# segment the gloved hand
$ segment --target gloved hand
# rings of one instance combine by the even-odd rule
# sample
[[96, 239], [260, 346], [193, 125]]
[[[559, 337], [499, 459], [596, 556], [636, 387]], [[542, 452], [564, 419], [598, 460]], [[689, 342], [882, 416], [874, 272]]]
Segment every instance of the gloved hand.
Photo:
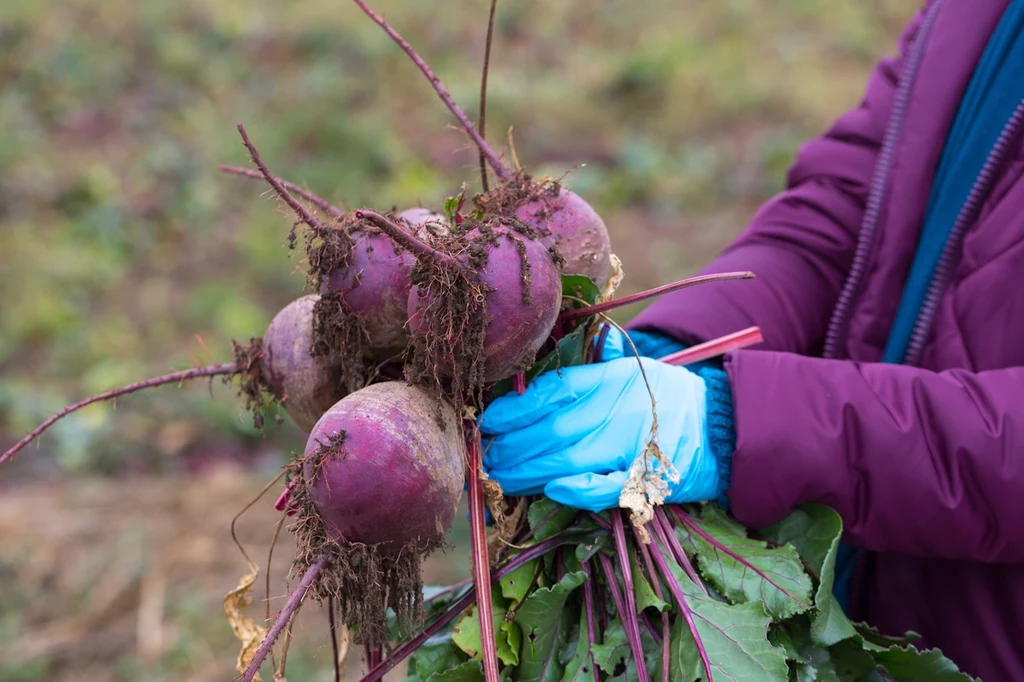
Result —
[[[616, 507], [632, 461], [642, 452], [650, 434], [653, 414], [650, 397], [636, 357], [624, 357], [610, 361], [549, 371], [534, 379], [523, 395], [509, 394], [496, 399], [480, 416], [479, 426], [484, 436], [484, 467], [506, 494], [517, 496], [543, 493], [553, 500], [567, 506], [595, 511]], [[680, 473], [680, 482], [670, 485], [669, 503], [715, 500], [728, 484], [711, 449], [706, 428], [707, 387], [700, 375], [644, 357], [641, 361], [657, 403], [659, 426], [658, 445]]]

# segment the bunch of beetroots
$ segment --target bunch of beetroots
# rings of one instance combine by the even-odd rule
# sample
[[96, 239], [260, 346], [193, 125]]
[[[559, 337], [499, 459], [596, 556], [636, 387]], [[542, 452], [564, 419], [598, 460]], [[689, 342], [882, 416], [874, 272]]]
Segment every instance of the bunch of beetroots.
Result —
[[[266, 181], [299, 219], [289, 236], [290, 248], [297, 248], [301, 223], [309, 293], [289, 303], [274, 317], [263, 336], [235, 346], [235, 362], [180, 372], [94, 396], [54, 415], [0, 457], [3, 463], [62, 416], [91, 403], [153, 386], [218, 375], [237, 379], [258, 427], [265, 407], [276, 402], [308, 436], [303, 453], [288, 464], [289, 486], [279, 505], [296, 518], [291, 526], [300, 546], [294, 567], [305, 576], [245, 672], [249, 681], [307, 590], [329, 602], [353, 632], [354, 640], [377, 652], [388, 642], [387, 610], [410, 624], [421, 616], [420, 559], [443, 543], [465, 487], [469, 488], [475, 583], [481, 594], [489, 583], [480, 474], [480, 442], [471, 413], [483, 407], [489, 386], [512, 377], [516, 390], [525, 388], [525, 374], [569, 327], [624, 300], [567, 312], [563, 300], [563, 275], [585, 276], [602, 292], [616, 276], [608, 231], [596, 210], [553, 178], [535, 179], [504, 164], [426, 65], [384, 20], [358, 0], [357, 4], [409, 54], [478, 147], [499, 182], [490, 189], [484, 168], [481, 193], [448, 202], [443, 213], [419, 207], [388, 211], [344, 210], [270, 173], [241, 124], [237, 129], [256, 169], [221, 169]], [[493, 622], [481, 618], [485, 668], [494, 671]], [[489, 600], [483, 599], [480, 612], [489, 611]]]

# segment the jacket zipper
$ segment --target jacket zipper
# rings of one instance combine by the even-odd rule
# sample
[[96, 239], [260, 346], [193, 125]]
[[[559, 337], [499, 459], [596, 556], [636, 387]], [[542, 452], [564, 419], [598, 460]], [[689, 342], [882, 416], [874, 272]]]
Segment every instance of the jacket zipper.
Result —
[[874, 244], [882, 206], [887, 192], [891, 169], [894, 161], [895, 147], [903, 125], [910, 94], [924, 51], [928, 36], [944, 0], [937, 0], [923, 22], [911, 53], [907, 59], [902, 80], [897, 90], [876, 169], [871, 181], [866, 208], [849, 274], [841, 291], [826, 333], [823, 358], [835, 358], [839, 357], [840, 342], [845, 336], [854, 301], [860, 291]]
[[955, 258], [959, 253], [963, 237], [967, 229], [976, 218], [983, 202], [989, 194], [996, 179], [996, 173], [1005, 161], [1013, 143], [1024, 130], [1024, 100], [1022, 100], [1001, 132], [966, 200], [951, 231], [930, 282], [926, 297], [918, 314], [902, 364], [915, 365], [920, 362], [921, 356], [937, 311], [939, 302], [951, 276]]
[[[871, 255], [880, 218], [881, 210], [886, 195], [895, 154], [895, 147], [903, 126], [911, 90], [916, 79], [928, 37], [944, 0], [937, 0], [923, 21], [913, 48], [906, 61], [904, 75], [895, 95], [878, 162], [870, 184], [866, 208], [849, 274], [841, 291], [827, 330], [822, 357], [838, 358], [841, 340], [845, 337], [854, 301], [859, 294]], [[856, 557], [849, 590], [848, 609], [851, 617], [858, 618], [857, 613], [865, 603], [865, 577], [868, 570], [868, 552], [858, 551]]]

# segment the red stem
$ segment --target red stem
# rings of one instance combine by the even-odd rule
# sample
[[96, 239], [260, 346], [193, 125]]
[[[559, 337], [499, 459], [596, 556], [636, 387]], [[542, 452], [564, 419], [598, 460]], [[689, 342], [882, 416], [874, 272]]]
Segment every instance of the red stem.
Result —
[[[339, 219], [345, 215], [342, 210], [325, 199], [295, 184], [280, 178], [275, 178], [282, 186], [293, 194], [297, 195], [308, 201], [333, 217]], [[222, 172], [233, 174], [253, 179], [266, 180], [262, 172], [255, 170], [224, 165], [219, 165], [218, 169]]]
[[[486, 140], [485, 124], [486, 116], [486, 98], [489, 64], [494, 29], [497, 0], [491, 0], [482, 70], [479, 107], [479, 130], [481, 138]], [[488, 180], [486, 164], [486, 156], [481, 149], [479, 156], [481, 174], [482, 188], [485, 194], [488, 190]]]
[[662, 551], [671, 552], [666, 547], [666, 540], [659, 524], [654, 522], [653, 526], [658, 545], [651, 553], [655, 562], [665, 578], [669, 588], [677, 602], [686, 621], [705, 669], [707, 680], [713, 680], [711, 664], [705, 647], [694, 622], [693, 614], [679, 584], [675, 579], [662, 555]]
[[428, 79], [438, 95], [473, 140], [479, 149], [485, 156], [496, 174], [502, 180], [508, 182], [514, 180], [514, 175], [482, 137], [472, 122], [465, 113], [452, 98], [450, 94], [430, 68], [405, 39], [392, 28], [382, 17], [377, 14], [362, 0], [353, 0], [357, 5], [391, 37], [420, 69]]
[[393, 221], [374, 211], [366, 210], [357, 210], [354, 215], [359, 219], [365, 219], [372, 223], [399, 245], [421, 256], [445, 263], [452, 267], [461, 267], [461, 265], [455, 258], [432, 247], [427, 243]]
[[653, 520], [653, 524], [660, 527], [664, 535], [664, 542], [668, 550], [675, 558], [678, 563], [682, 566], [693, 583], [697, 585], [705, 594], [709, 594], [706, 588], [675, 535], [667, 516], [665, 516], [663, 509], [656, 509]]
[[622, 515], [618, 510], [612, 510], [611, 519], [614, 539], [621, 569], [623, 574], [624, 592], [624, 600], [629, 616], [622, 614], [623, 623], [628, 631], [633, 630], [629, 640], [632, 647], [640, 682], [650, 682], [636, 615], [636, 607], [634, 585]]
[[684, 366], [719, 356], [729, 352], [757, 344], [763, 342], [763, 336], [759, 327], [755, 326], [723, 336], [659, 358], [659, 361], [676, 366]]
[[[668, 612], [664, 610], [661, 612], [662, 630], [662, 682], [668, 682], [670, 670], [670, 626]], [[639, 541], [635, 543], [639, 548], [648, 574], [651, 578], [651, 584], [656, 596], [663, 601], [665, 601], [660, 581], [646, 544]]]
[[524, 394], [526, 390], [526, 378], [524, 372], [517, 372], [513, 377], [513, 386], [516, 393], [520, 395]]
[[499, 674], [490, 585], [490, 569], [486, 533], [484, 497], [482, 483], [479, 476], [482, 465], [482, 461], [480, 433], [474, 422], [468, 421], [463, 423], [466, 430], [466, 442], [468, 466], [467, 470], [473, 573], [476, 590], [481, 639], [483, 667], [486, 682], [498, 682]]
[[228, 363], [181, 371], [135, 383], [127, 386], [105, 392], [68, 406], [46, 420], [0, 456], [0, 464], [10, 459], [17, 453], [48, 428], [64, 416], [96, 402], [112, 399], [144, 389], [172, 383], [179, 383], [196, 378], [238, 373], [238, 366], [234, 363]]
[[731, 272], [698, 276], [682, 280], [608, 301], [576, 309], [571, 309], [562, 313], [559, 318], [559, 322], [566, 322], [602, 313], [678, 290], [707, 283], [754, 278], [753, 272]]
[[296, 478], [289, 482], [273, 506], [276, 511], [284, 511], [287, 509], [287, 515], [291, 516], [298, 512], [297, 508], [289, 503], [292, 491], [297, 484], [298, 479]]
[[[437, 634], [470, 606], [476, 598], [476, 589], [474, 585], [464, 595], [454, 602], [423, 631], [397, 648], [390, 657], [381, 662], [377, 667], [367, 673], [359, 682], [377, 682], [415, 651], [431, 637]], [[580, 540], [580, 537], [567, 534], [559, 534], [543, 541], [519, 553], [491, 575], [490, 579], [492, 583], [499, 580], [524, 565], [559, 546]]]
[[244, 144], [249, 152], [252, 160], [256, 165], [264, 178], [271, 186], [282, 200], [311, 228], [320, 235], [327, 231], [327, 227], [322, 223], [294, 198], [267, 168], [256, 149], [251, 142], [242, 124], [238, 124], [237, 129], [241, 136]]
[[266, 658], [278, 636], [299, 608], [309, 588], [327, 564], [329, 559], [327, 554], [321, 554], [310, 566], [291, 595], [272, 626], [243, 675], [243, 682], [252, 682], [260, 667]]

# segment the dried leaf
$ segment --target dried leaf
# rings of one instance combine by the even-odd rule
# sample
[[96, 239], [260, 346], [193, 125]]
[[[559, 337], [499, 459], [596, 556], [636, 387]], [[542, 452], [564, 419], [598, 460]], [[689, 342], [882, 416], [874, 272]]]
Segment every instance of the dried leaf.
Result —
[[[223, 604], [225, 614], [235, 636], [242, 644], [236, 665], [236, 671], [243, 674], [254, 657], [266, 634], [266, 629], [244, 614], [244, 610], [253, 603], [252, 587], [259, 573], [258, 567], [252, 566], [250, 572], [244, 575], [236, 588], [231, 591], [224, 597]], [[261, 682], [261, 678], [258, 672], [254, 678], [254, 682]]]
[[642, 542], [650, 545], [650, 537], [645, 527], [653, 518], [656, 505], [662, 505], [670, 492], [668, 483], [679, 483], [680, 474], [658, 446], [658, 418], [655, 412], [648, 440], [643, 451], [631, 464], [628, 478], [619, 497], [619, 506], [630, 510], [630, 520]]
[[601, 293], [600, 300], [603, 301], [611, 300], [615, 292], [620, 285], [624, 277], [624, 272], [621, 261], [613, 252], [610, 256], [610, 263], [612, 272], [607, 281]]

